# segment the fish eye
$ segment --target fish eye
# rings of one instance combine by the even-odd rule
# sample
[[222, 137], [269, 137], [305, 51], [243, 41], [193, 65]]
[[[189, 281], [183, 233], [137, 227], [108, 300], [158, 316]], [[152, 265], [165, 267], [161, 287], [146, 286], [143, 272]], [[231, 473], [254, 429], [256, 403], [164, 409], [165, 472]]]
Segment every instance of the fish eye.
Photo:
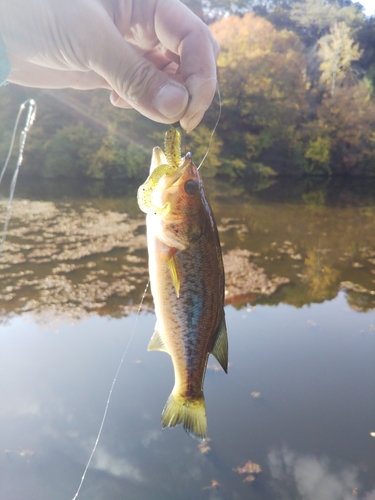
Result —
[[192, 179], [188, 179], [190, 180], [187, 180], [184, 186], [185, 192], [190, 195], [196, 195], [199, 190], [199, 185], [197, 181]]

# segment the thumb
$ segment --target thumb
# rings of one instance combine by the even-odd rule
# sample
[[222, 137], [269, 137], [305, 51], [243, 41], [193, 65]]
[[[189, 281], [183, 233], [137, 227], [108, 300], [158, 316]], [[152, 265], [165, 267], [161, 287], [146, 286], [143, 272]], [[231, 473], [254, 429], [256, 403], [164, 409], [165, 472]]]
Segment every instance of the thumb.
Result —
[[[163, 72], [158, 70], [150, 61], [138, 54], [136, 50], [124, 40], [120, 33], [110, 19], [106, 27], [105, 36], [95, 36], [95, 43], [91, 47], [95, 54], [94, 58], [90, 57], [90, 68], [105, 79], [110, 85], [114, 91], [111, 96], [112, 104], [122, 107], [132, 107], [148, 118], [161, 123], [173, 123], [178, 121], [182, 118], [188, 103], [188, 91], [183, 85], [169, 77]], [[104, 34], [103, 25], [101, 34]]]

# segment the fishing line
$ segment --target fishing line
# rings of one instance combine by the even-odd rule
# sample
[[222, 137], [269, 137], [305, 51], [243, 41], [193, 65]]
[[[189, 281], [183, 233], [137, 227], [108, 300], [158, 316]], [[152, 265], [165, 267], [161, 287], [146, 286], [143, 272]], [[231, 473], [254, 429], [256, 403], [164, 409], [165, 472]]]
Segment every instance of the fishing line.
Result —
[[[92, 451], [90, 455], [77, 490], [72, 500], [76, 500], [81, 490], [87, 473], [98, 445], [102, 432], [106, 418], [114, 387], [117, 381], [121, 369], [126, 355], [135, 333], [138, 320], [144, 299], [146, 293], [150, 282], [148, 281], [145, 289], [138, 309], [133, 328], [130, 338], [126, 346], [111, 385], [105, 408], [99, 429]], [[221, 117], [222, 104], [219, 86], [217, 81], [217, 92], [219, 100], [219, 113], [214, 127], [211, 133], [207, 150], [198, 168], [199, 169], [208, 155], [210, 150], [213, 137]]]
[[201, 162], [197, 168], [199, 170], [209, 153], [211, 146], [212, 140], [220, 120], [221, 116], [222, 108], [222, 104], [220, 90], [219, 83], [217, 80], [217, 83], [216, 88], [219, 100], [219, 113], [216, 122], [212, 131], [209, 139], [208, 148]]
[[132, 332], [124, 351], [111, 385], [105, 408], [99, 429], [92, 451], [90, 455], [82, 476], [77, 490], [72, 500], [76, 500], [79, 494], [81, 489], [92, 460], [97, 448], [102, 432], [106, 418], [114, 387], [116, 383], [126, 355], [135, 333], [138, 320], [145, 296], [149, 285], [149, 281], [148, 281], [143, 293], [141, 301], [139, 306], [135, 320]]
[[17, 162], [15, 171], [11, 182], [10, 193], [3, 229], [2, 238], [0, 244], [0, 256], [1, 256], [5, 240], [8, 225], [10, 218], [11, 207], [19, 170], [23, 160], [23, 154], [26, 141], [27, 135], [35, 119], [37, 107], [36, 103], [34, 99], [28, 99], [20, 105], [20, 106], [13, 130], [9, 151], [0, 175], [0, 185], [2, 180], [10, 159], [12, 153], [19, 122], [22, 114], [28, 103], [29, 106], [27, 115], [25, 125], [20, 135], [20, 142]]

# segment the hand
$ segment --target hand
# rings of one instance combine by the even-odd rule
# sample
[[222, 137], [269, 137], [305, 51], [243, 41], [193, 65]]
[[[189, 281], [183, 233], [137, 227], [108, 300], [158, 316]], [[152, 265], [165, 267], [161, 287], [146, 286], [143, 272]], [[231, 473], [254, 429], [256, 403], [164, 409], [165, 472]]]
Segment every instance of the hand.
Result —
[[111, 103], [123, 108], [134, 108], [152, 120], [163, 123], [179, 122], [188, 132], [197, 126], [211, 102], [216, 88], [216, 59], [220, 48], [206, 25], [178, 0], [1, 0], [0, 5], [0, 32], [6, 47], [12, 69], [7, 81], [21, 85], [42, 88], [67, 88], [84, 89], [105, 88], [111, 90]]

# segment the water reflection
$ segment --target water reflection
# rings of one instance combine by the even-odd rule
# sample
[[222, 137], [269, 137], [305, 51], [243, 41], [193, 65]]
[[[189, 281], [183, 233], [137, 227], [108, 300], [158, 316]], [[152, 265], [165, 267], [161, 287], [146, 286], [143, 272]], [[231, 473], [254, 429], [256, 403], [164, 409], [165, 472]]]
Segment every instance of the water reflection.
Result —
[[[266, 191], [250, 192], [245, 187], [218, 184], [209, 190], [220, 232], [227, 275], [226, 315], [230, 340], [230, 370], [226, 378], [210, 358], [205, 382], [209, 438], [204, 449], [179, 429], [161, 431], [160, 416], [174, 376], [168, 356], [146, 352], [155, 322], [149, 295], [117, 383], [100, 443], [79, 498], [94, 500], [131, 498], [161, 500], [221, 499], [226, 500], [346, 500], [350, 498], [374, 500], [375, 429], [374, 366], [375, 344], [375, 202], [370, 191], [361, 198], [342, 191], [313, 196], [314, 189], [292, 191], [276, 183], [270, 200]], [[0, 500], [48, 498], [59, 500], [72, 498], [94, 443], [116, 367], [134, 326], [134, 316], [147, 281], [144, 217], [138, 212], [134, 196], [106, 196], [96, 188], [77, 197], [57, 197], [56, 191], [33, 196], [30, 186], [19, 187], [1, 267], [0, 404]], [[249, 461], [261, 467], [254, 480], [243, 481], [249, 474], [238, 474]]]
[[[304, 304], [329, 300], [335, 297], [340, 289], [346, 291], [349, 305], [357, 310], [367, 311], [375, 307], [375, 200], [368, 199], [365, 205], [346, 203], [344, 207], [327, 204], [322, 190], [309, 191], [291, 203], [269, 201], [264, 194], [248, 194], [244, 187], [216, 185], [210, 191], [222, 243], [226, 273], [226, 301], [240, 307], [249, 303], [276, 304], [282, 302], [300, 307]], [[0, 266], [2, 317], [31, 311], [38, 316], [84, 317], [92, 312], [117, 317], [131, 313], [139, 302], [147, 279], [147, 261], [144, 219], [137, 209], [133, 194], [118, 198], [99, 197], [44, 201], [20, 198], [14, 202], [11, 222]], [[146, 296], [145, 307], [152, 309], [152, 300]], [[337, 199], [343, 199], [343, 195], [338, 192]], [[5, 200], [0, 205], [5, 211]]]
[[293, 500], [351, 500], [356, 497], [365, 500], [375, 500], [375, 489], [371, 491], [365, 491], [359, 477], [359, 468], [352, 465], [344, 465], [339, 462], [333, 462], [327, 458], [320, 458], [315, 456], [299, 454], [285, 447], [271, 450], [268, 455], [268, 461], [275, 488], [281, 499], [291, 499], [291, 491]]
[[[373, 397], [375, 336], [370, 327], [375, 324], [375, 312], [360, 315], [348, 307], [342, 294], [333, 301], [302, 308], [258, 306], [248, 311], [227, 307], [226, 314], [231, 335], [231, 367], [228, 375], [210, 368], [205, 376], [209, 437], [205, 450], [180, 429], [161, 430], [160, 416], [174, 374], [168, 357], [145, 351], [155, 322], [153, 314], [141, 314], [136, 333], [115, 388], [103, 434], [79, 498], [93, 500], [130, 498], [176, 500], [206, 499], [297, 500], [347, 500], [356, 487], [360, 500], [374, 500], [374, 425], [375, 401]], [[2, 395], [0, 410], [0, 448], [4, 451], [0, 458], [0, 498], [6, 500], [49, 498], [59, 500], [72, 498], [95, 440], [110, 386], [120, 358], [134, 325], [134, 315], [118, 319], [94, 315], [74, 324], [38, 325], [26, 314], [12, 319], [0, 329], [0, 391]], [[255, 480], [247, 480], [250, 462]]]

